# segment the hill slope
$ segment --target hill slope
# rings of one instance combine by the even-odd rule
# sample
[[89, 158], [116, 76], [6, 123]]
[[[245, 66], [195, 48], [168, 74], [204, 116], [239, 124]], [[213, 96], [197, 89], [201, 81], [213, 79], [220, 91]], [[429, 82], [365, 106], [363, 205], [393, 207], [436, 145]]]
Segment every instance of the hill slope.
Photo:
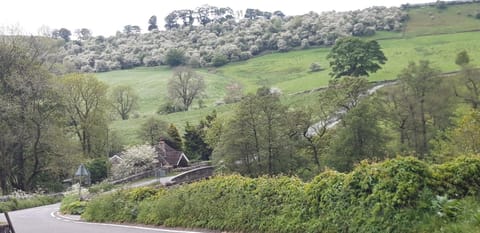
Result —
[[[278, 52], [264, 55], [246, 61], [233, 63], [216, 69], [197, 69], [206, 79], [208, 87], [205, 102], [206, 108], [199, 109], [193, 105], [193, 110], [161, 116], [162, 119], [175, 124], [182, 129], [186, 121], [196, 122], [214, 109], [221, 113], [230, 110], [232, 106], [225, 106], [215, 107], [215, 102], [222, 99], [225, 93], [225, 86], [234, 81], [242, 83], [245, 88], [245, 92], [253, 92], [262, 85], [280, 88], [284, 94], [284, 101], [297, 105], [315, 105], [316, 101], [312, 100], [317, 95], [295, 96], [288, 96], [290, 94], [327, 85], [330, 78], [328, 74], [330, 72], [326, 56], [329, 52], [329, 48], [314, 48], [286, 53]], [[433, 7], [424, 7], [410, 10], [411, 19], [407, 27], [407, 36], [403, 38], [401, 33], [385, 33], [364, 39], [393, 38], [378, 40], [388, 60], [381, 70], [370, 76], [370, 80], [377, 80], [394, 79], [401, 70], [411, 61], [430, 60], [432, 64], [443, 72], [453, 71], [459, 68], [454, 63], [456, 54], [465, 49], [471, 57], [471, 64], [480, 66], [480, 42], [480, 33], [474, 32], [443, 34], [450, 32], [452, 27], [445, 26], [446, 22], [433, 26], [432, 31], [442, 35], [419, 36], [415, 37], [416, 33], [423, 32], [419, 21], [423, 20], [420, 16], [423, 12], [437, 10]], [[132, 86], [141, 96], [140, 108], [138, 118], [125, 121], [114, 121], [113, 126], [114, 130], [120, 131], [128, 144], [140, 143], [136, 138], [136, 131], [147, 116], [153, 115], [164, 101], [166, 94], [166, 84], [172, 73], [170, 68], [163, 66], [158, 67], [142, 68], [102, 73], [98, 73], [97, 77], [111, 86], [122, 84]], [[438, 18], [459, 16], [455, 12], [461, 9], [466, 10], [480, 5], [476, 3], [449, 7], [438, 13]], [[480, 20], [449, 24], [458, 25], [457, 30], [462, 31], [469, 31], [475, 29], [480, 29]], [[309, 72], [309, 65], [314, 62], [318, 62], [325, 70], [317, 72]]]

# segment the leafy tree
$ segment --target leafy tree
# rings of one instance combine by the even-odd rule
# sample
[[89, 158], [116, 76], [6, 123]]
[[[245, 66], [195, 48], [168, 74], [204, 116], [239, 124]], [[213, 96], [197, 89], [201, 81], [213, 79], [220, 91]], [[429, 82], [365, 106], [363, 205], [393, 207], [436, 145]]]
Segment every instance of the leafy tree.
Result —
[[347, 112], [356, 107], [360, 102], [362, 96], [366, 95], [369, 87], [368, 80], [363, 77], [358, 78], [348, 77], [342, 77], [344, 78], [330, 80], [326, 91], [321, 93], [320, 97], [323, 103], [330, 103], [334, 109], [338, 109], [342, 112]]
[[205, 83], [203, 77], [199, 75], [191, 69], [184, 67], [179, 67], [174, 70], [173, 77], [169, 81], [167, 86], [168, 90], [168, 94], [169, 98], [173, 100], [177, 100], [181, 102], [187, 111], [195, 99], [200, 98], [203, 93], [205, 89]]
[[108, 177], [107, 176], [108, 167], [106, 158], [96, 158], [94, 159], [89, 161], [86, 165], [86, 167], [90, 173], [90, 175], [91, 183], [95, 183], [100, 182]]
[[186, 59], [185, 54], [185, 53], [183, 50], [174, 48], [172, 48], [168, 50], [166, 56], [166, 64], [171, 65], [169, 66], [173, 67], [179, 66], [185, 64]]
[[332, 143], [331, 153], [329, 165], [340, 171], [350, 171], [353, 167], [354, 164], [366, 159], [379, 159], [383, 158], [387, 155], [385, 145], [386, 141], [386, 136], [383, 132], [378, 123], [377, 117], [377, 113], [375, 110], [375, 104], [369, 103], [366, 99], [350, 111], [348, 113], [343, 119], [343, 126], [338, 129]]
[[224, 65], [228, 63], [228, 57], [224, 54], [220, 53], [216, 53], [212, 59], [212, 65], [216, 67], [219, 67]]
[[387, 59], [381, 49], [379, 44], [375, 40], [366, 42], [358, 38], [352, 37], [347, 37], [338, 40], [326, 58], [330, 60], [330, 65], [332, 68], [331, 77], [338, 78], [344, 76], [351, 76], [355, 77], [364, 76], [368, 76], [370, 72], [375, 72], [381, 68], [379, 64], [384, 64]]
[[157, 17], [154, 15], [150, 17], [148, 22], [149, 26], [148, 27], [148, 31], [152, 31], [153, 30], [158, 29], [157, 22]]
[[60, 178], [68, 168], [54, 166], [51, 161], [58, 159], [63, 160], [69, 155], [63, 155], [66, 151], [72, 149], [67, 140], [59, 136], [62, 132], [63, 111], [60, 94], [53, 78], [48, 69], [47, 57], [52, 55], [44, 43], [43, 39], [38, 37], [10, 36], [0, 35], [0, 151], [0, 188], [3, 194], [7, 194], [12, 188], [21, 190], [32, 191], [42, 179], [42, 177]]
[[178, 18], [177, 12], [175, 11], [172, 12], [166, 16], [164, 20], [165, 20], [165, 28], [168, 30], [175, 29], [173, 28], [178, 28], [180, 26], [177, 22]]
[[71, 34], [70, 30], [69, 30], [65, 28], [62, 28], [58, 30], [58, 36], [67, 42], [71, 40], [70, 39]]
[[167, 144], [174, 148], [178, 150], [181, 150], [182, 148], [182, 139], [178, 130], [175, 126], [174, 124], [170, 124], [167, 130], [167, 134], [169, 137], [168, 143]]
[[92, 37], [92, 35], [89, 29], [85, 28], [83, 28], [75, 30], [75, 32], [77, 36], [80, 40], [86, 40]]
[[139, 98], [135, 91], [131, 86], [121, 85], [114, 88], [111, 94], [111, 102], [113, 107], [116, 111], [121, 117], [122, 120], [126, 120], [129, 118], [129, 114], [133, 111], [137, 109], [138, 109], [138, 102]]
[[154, 117], [150, 117], [140, 126], [140, 130], [138, 131], [138, 135], [140, 139], [151, 145], [155, 145], [162, 139], [166, 139], [168, 136], [167, 132], [168, 128], [168, 124], [164, 121], [158, 118]]
[[297, 143], [301, 132], [293, 130], [297, 123], [289, 121], [290, 117], [286, 107], [280, 104], [279, 96], [268, 92], [268, 87], [258, 90], [256, 95], [250, 95], [246, 96], [235, 110], [234, 116], [222, 130], [221, 138], [214, 151], [214, 156], [216, 161], [223, 164], [232, 171], [239, 172], [243, 174], [254, 176], [265, 174], [271, 174], [288, 173], [296, 167], [298, 157], [294, 156], [297, 149]]
[[107, 92], [108, 86], [102, 82], [96, 79], [93, 75], [87, 74], [72, 74], [65, 76], [62, 80], [62, 91], [64, 98], [64, 103], [67, 117], [69, 118], [69, 125], [74, 133], [77, 137], [80, 143], [83, 153], [88, 156], [93, 157], [104, 154], [106, 143], [106, 136], [108, 129], [108, 120], [107, 115], [109, 103], [107, 97]]
[[464, 65], [460, 72], [460, 81], [464, 87], [459, 89], [455, 88], [455, 92], [456, 96], [462, 99], [465, 103], [470, 104], [473, 109], [478, 109], [480, 105], [480, 71], [476, 68], [468, 65]]
[[[410, 63], [399, 75], [399, 85], [394, 90], [390, 91], [386, 100], [386, 114], [390, 115], [387, 119], [392, 122], [399, 136], [400, 149], [407, 153], [415, 152], [419, 157], [423, 158], [429, 151], [429, 142], [435, 135], [436, 130], [445, 130], [449, 125], [453, 110], [451, 105], [452, 100], [447, 97], [454, 95], [447, 92], [452, 88], [444, 87], [438, 77], [439, 71], [431, 67], [429, 61], [421, 61], [418, 63]], [[442, 92], [442, 96], [437, 94]]]
[[462, 50], [464, 51], [459, 52], [456, 57], [455, 62], [458, 65], [462, 67], [463, 67], [469, 64], [470, 60], [469, 56], [467, 52], [468, 51]]
[[213, 113], [207, 115], [204, 120], [203, 118], [197, 126], [192, 125], [187, 122], [185, 128], [185, 133], [183, 137], [184, 139], [184, 147], [187, 154], [193, 158], [197, 158], [203, 160], [210, 160], [211, 155], [213, 150], [211, 146], [207, 142], [207, 133], [211, 127], [216, 118], [216, 111], [211, 112]]

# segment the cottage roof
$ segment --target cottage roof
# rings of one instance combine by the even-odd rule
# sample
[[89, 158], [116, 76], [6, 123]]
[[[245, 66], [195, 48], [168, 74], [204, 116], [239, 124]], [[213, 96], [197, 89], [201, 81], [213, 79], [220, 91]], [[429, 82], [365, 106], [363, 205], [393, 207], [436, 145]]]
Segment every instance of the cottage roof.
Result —
[[155, 148], [159, 156], [160, 161], [169, 165], [174, 166], [178, 166], [183, 158], [184, 158], [188, 163], [189, 161], [185, 154], [181, 151], [179, 151], [173, 148], [163, 141], [160, 141], [158, 145]]

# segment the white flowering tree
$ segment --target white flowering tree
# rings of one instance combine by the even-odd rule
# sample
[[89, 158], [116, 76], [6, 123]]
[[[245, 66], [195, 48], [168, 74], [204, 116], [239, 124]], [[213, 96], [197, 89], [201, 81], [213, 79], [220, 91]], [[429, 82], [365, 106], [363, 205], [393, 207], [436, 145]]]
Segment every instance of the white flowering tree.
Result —
[[154, 168], [154, 167], [158, 162], [157, 156], [154, 147], [147, 144], [143, 145], [139, 145], [130, 147], [120, 154], [121, 159], [120, 163], [112, 165], [112, 174], [114, 178], [118, 178], [123, 177]]

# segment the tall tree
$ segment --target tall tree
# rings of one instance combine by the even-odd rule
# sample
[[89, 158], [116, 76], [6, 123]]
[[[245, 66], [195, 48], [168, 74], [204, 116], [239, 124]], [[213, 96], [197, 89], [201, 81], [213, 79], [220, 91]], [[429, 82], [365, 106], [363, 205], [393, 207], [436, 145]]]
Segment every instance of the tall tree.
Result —
[[477, 109], [480, 107], [480, 69], [467, 65], [462, 67], [460, 74], [460, 81], [463, 85], [463, 88], [459, 88], [459, 90], [455, 89], [456, 96], [462, 98], [465, 103], [470, 104], [472, 108]]
[[108, 127], [107, 111], [109, 104], [107, 97], [107, 92], [108, 86], [102, 82], [96, 79], [93, 75], [85, 74], [73, 74], [65, 76], [62, 80], [62, 86], [66, 111], [70, 121], [70, 125], [75, 135], [78, 137], [83, 153], [90, 157], [95, 157], [103, 154]]
[[153, 30], [158, 29], [157, 21], [157, 17], [154, 15], [153, 15], [149, 18], [148, 25], [149, 23], [148, 30], [148, 31], [152, 31]]
[[168, 144], [172, 147], [178, 150], [181, 150], [182, 148], [182, 139], [178, 130], [174, 124], [170, 124], [167, 130], [167, 134], [169, 138], [169, 143]]
[[134, 89], [130, 86], [123, 85], [119, 85], [114, 88], [111, 94], [111, 102], [113, 107], [116, 111], [121, 117], [122, 120], [126, 120], [129, 118], [129, 114], [133, 111], [139, 108], [138, 102], [139, 98]]
[[379, 64], [384, 64], [387, 60], [377, 41], [372, 40], [367, 42], [355, 37], [347, 37], [338, 40], [331, 50], [327, 57], [330, 61], [330, 65], [332, 68], [331, 77], [338, 78], [344, 76], [351, 76], [355, 77], [364, 76], [369, 76], [369, 73], [375, 72], [381, 68]]
[[62, 107], [59, 101], [59, 93], [52, 79], [52, 75], [47, 71], [48, 67], [43, 56], [48, 56], [49, 52], [43, 44], [42, 38], [18, 36], [0, 36], [0, 168], [0, 187], [3, 194], [8, 193], [11, 188], [30, 191], [38, 184], [41, 175], [46, 173], [47, 167], [54, 154], [61, 153], [61, 149], [56, 147], [57, 139], [56, 135], [61, 131], [61, 115]]
[[452, 99], [447, 97], [454, 95], [447, 92], [452, 88], [447, 88], [443, 87], [438, 70], [431, 67], [429, 61], [421, 61], [418, 63], [411, 63], [398, 75], [399, 83], [398, 87], [392, 87], [393, 91], [389, 91], [385, 102], [386, 106], [386, 112], [390, 117], [386, 118], [392, 122], [399, 136], [400, 149], [408, 153], [415, 152], [418, 157], [423, 158], [429, 151], [429, 141], [434, 137], [437, 130], [445, 130], [449, 125], [450, 119], [452, 115]]
[[278, 95], [270, 93], [264, 89], [260, 89], [256, 95], [249, 95], [244, 98], [236, 109], [234, 116], [222, 131], [221, 139], [214, 151], [214, 156], [216, 161], [223, 164], [228, 168], [233, 171], [252, 176], [256, 176], [264, 174], [269, 174], [290, 173], [297, 165], [297, 157], [296, 156], [298, 133], [302, 133], [291, 129], [297, 124], [288, 120], [293, 118], [286, 115], [291, 114], [286, 107], [281, 104]]
[[168, 128], [168, 124], [164, 121], [156, 117], [150, 117], [140, 126], [140, 130], [138, 132], [138, 137], [153, 146], [157, 144], [161, 139], [165, 139], [169, 137], [167, 132]]
[[211, 155], [213, 150], [211, 146], [207, 142], [207, 131], [211, 128], [213, 123], [216, 119], [216, 111], [211, 112], [213, 113], [207, 115], [204, 120], [203, 118], [197, 126], [192, 125], [187, 122], [185, 128], [185, 133], [183, 137], [184, 139], [184, 147], [187, 154], [193, 158], [197, 158], [203, 160], [210, 160]]
[[364, 159], [380, 159], [387, 156], [385, 144], [386, 142], [386, 136], [379, 125], [375, 108], [376, 104], [371, 104], [368, 100], [364, 100], [357, 106], [350, 111], [348, 113], [343, 119], [343, 126], [338, 129], [334, 137], [331, 148], [330, 158], [328, 159], [330, 162], [329, 166], [335, 167], [338, 171], [348, 171], [352, 169], [354, 164], [359, 162]]
[[169, 98], [173, 100], [177, 100], [181, 102], [187, 111], [193, 102], [197, 98], [201, 98], [204, 91], [206, 87], [203, 77], [197, 74], [196, 72], [189, 68], [183, 67], [175, 68], [174, 72], [173, 77], [169, 80], [167, 88], [168, 88], [168, 94]]
[[65, 28], [62, 28], [58, 30], [54, 30], [52, 33], [52, 36], [55, 38], [61, 38], [65, 41], [67, 42], [70, 41], [71, 31]]
[[91, 31], [89, 29], [85, 28], [83, 28], [75, 30], [75, 32], [77, 36], [80, 40], [86, 40], [92, 37]]

